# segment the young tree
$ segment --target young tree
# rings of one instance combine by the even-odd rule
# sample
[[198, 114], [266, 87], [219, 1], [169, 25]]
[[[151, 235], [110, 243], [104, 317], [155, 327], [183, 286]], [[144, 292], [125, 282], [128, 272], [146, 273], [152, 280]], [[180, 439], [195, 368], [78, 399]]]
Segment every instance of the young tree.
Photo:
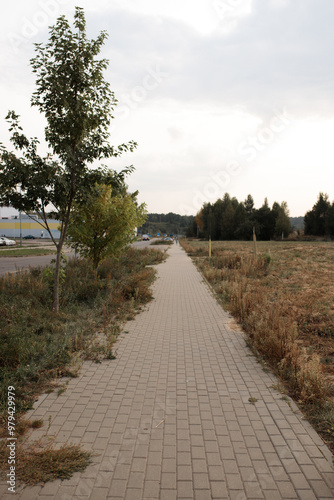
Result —
[[66, 236], [73, 203], [77, 200], [84, 199], [90, 191], [92, 185], [98, 182], [115, 184], [122, 183], [125, 175], [132, 171], [131, 167], [116, 175], [110, 173], [106, 167], [91, 169], [90, 165], [103, 159], [118, 156], [125, 151], [132, 151], [137, 145], [132, 141], [114, 148], [108, 143], [109, 129], [113, 108], [117, 102], [102, 73], [108, 66], [108, 60], [97, 58], [107, 36], [106, 32], [102, 32], [95, 40], [88, 40], [86, 34], [86, 23], [83, 9], [77, 7], [75, 11], [73, 32], [65, 17], [61, 16], [50, 30], [49, 42], [45, 45], [35, 44], [36, 55], [31, 61], [33, 72], [37, 74], [36, 85], [37, 89], [33, 94], [31, 102], [46, 118], [45, 138], [51, 152], [44, 158], [37, 154], [38, 139], [34, 138], [29, 140], [22, 132], [17, 115], [12, 111], [8, 113], [7, 119], [10, 124], [11, 140], [21, 157], [1, 146], [0, 157], [0, 205], [10, 205], [17, 209], [28, 213], [33, 211], [39, 214], [47, 231], [47, 210], [52, 209], [56, 218], [60, 221], [60, 237], [59, 242], [54, 241], [57, 249], [54, 284], [54, 296], [53, 307], [56, 313], [59, 309], [59, 274], [61, 253]]
[[134, 230], [145, 222], [147, 213], [145, 204], [138, 205], [136, 200], [138, 192], [130, 194], [126, 191], [125, 185], [122, 189], [114, 189], [107, 185], [97, 184], [84, 202], [75, 204], [72, 210], [68, 232], [69, 240], [72, 247], [79, 251], [81, 255], [92, 261], [94, 269], [97, 269], [99, 263], [107, 257], [112, 255], [116, 255], [124, 246], [130, 243], [134, 240]]

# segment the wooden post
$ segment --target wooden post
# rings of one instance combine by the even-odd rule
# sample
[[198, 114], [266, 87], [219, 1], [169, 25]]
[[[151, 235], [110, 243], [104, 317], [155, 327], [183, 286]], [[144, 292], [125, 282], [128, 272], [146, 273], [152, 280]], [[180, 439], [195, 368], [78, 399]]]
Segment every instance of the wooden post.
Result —
[[254, 225], [253, 228], [253, 238], [254, 250], [254, 254], [256, 258], [257, 255], [256, 239], [255, 227]]
[[212, 247], [211, 242], [211, 235], [209, 238], [209, 258], [211, 258], [211, 245]]

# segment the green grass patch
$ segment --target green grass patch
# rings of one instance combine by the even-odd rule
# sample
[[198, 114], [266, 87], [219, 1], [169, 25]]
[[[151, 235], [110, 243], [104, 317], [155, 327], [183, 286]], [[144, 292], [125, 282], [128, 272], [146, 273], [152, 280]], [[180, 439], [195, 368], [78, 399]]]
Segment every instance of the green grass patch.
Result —
[[54, 254], [57, 252], [54, 250], [42, 248], [16, 248], [14, 249], [4, 249], [6, 250], [1, 249], [0, 252], [0, 257], [13, 257], [34, 256], [40, 256], [45, 255]]

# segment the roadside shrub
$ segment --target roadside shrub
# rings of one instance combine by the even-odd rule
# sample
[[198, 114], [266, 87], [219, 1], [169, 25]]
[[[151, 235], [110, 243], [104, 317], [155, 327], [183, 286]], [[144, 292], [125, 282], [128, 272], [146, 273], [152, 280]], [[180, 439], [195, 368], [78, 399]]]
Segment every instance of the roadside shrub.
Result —
[[129, 276], [123, 280], [118, 282], [115, 286], [115, 293], [121, 293], [119, 294], [127, 300], [133, 298], [137, 302], [145, 303], [152, 299], [152, 293], [149, 287], [153, 280], [154, 276], [154, 271], [151, 269], [144, 269], [139, 271], [134, 274]]

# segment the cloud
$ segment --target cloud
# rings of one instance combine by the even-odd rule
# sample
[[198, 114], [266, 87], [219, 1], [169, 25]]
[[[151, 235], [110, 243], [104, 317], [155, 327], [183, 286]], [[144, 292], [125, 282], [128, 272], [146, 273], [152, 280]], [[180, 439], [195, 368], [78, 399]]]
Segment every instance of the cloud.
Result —
[[[140, 82], [150, 64], [157, 64], [170, 75], [155, 95], [183, 102], [217, 102], [228, 107], [232, 104], [243, 106], [250, 112], [266, 117], [276, 107], [285, 107], [304, 115], [316, 113], [332, 113], [334, 100], [333, 72], [328, 63], [328, 49], [333, 39], [331, 20], [334, 14], [334, 3], [323, 1], [317, 9], [313, 0], [290, 2], [277, 1], [266, 2], [254, 0], [246, 15], [238, 16], [236, 29], [226, 35], [223, 18], [209, 35], [204, 35], [179, 14], [179, 18], [149, 13], [149, 1], [141, 11], [139, 7], [134, 12], [127, 9], [113, 11], [104, 23], [110, 35], [107, 51], [111, 61], [110, 72], [113, 82], [122, 89], [128, 89]], [[97, 16], [95, 25], [100, 25], [101, 16]], [[127, 2], [128, 8], [134, 3]]]
[[[267, 195], [271, 201], [284, 199], [296, 205], [291, 215], [300, 215], [314, 204], [318, 192], [333, 184], [331, 140], [333, 134], [334, 94], [332, 58], [334, 3], [330, 0], [198, 0], [171, 0], [167, 2], [152, 0], [81, 0], [86, 13], [88, 34], [94, 39], [102, 29], [110, 34], [101, 54], [111, 60], [106, 76], [119, 101], [111, 131], [111, 143], [116, 144], [133, 139], [140, 144], [136, 152], [111, 162], [111, 167], [120, 168], [133, 163], [137, 169], [128, 181], [133, 190], [139, 189], [141, 201], [148, 201], [150, 211], [176, 211], [184, 204], [196, 211], [200, 206], [203, 196], [216, 195], [212, 179], [216, 176], [221, 195], [225, 190], [241, 199], [253, 191], [259, 205]], [[33, 53], [33, 42], [46, 42], [48, 38], [47, 26], [54, 23], [58, 14], [55, 7], [45, 23], [40, 22], [46, 5], [56, 5], [72, 22], [75, 0], [38, 0], [29, 3], [19, 0], [14, 4], [6, 4], [0, 21], [2, 42], [0, 84], [1, 89], [0, 112], [4, 117], [10, 107], [22, 115], [27, 135], [41, 135], [43, 127], [35, 112], [28, 109], [34, 81], [28, 62]], [[275, 113], [284, 111], [294, 116], [286, 128], [272, 137], [270, 130]], [[14, 51], [7, 33], [23, 34], [28, 21], [39, 28]], [[222, 180], [231, 162], [240, 165], [239, 175], [230, 175], [227, 185]], [[1, 142], [7, 134], [6, 123], [0, 122]], [[243, 154], [245, 145], [252, 148], [252, 155]], [[260, 141], [257, 148], [252, 145], [254, 140]], [[300, 190], [301, 179], [306, 182]]]
[[269, 0], [270, 7], [274, 8], [275, 9], [279, 9], [287, 7], [291, 4], [291, 0]]
[[[288, 107], [296, 113], [332, 113], [334, 100], [332, 80], [334, 73], [328, 63], [328, 49], [333, 39], [331, 19], [334, 13], [334, 3], [323, 0], [316, 8], [314, 0], [289, 2], [284, 0], [259, 1], [223, 0], [208, 2], [184, 2], [181, 9], [176, 9], [173, 2], [166, 3], [147, 1], [124, 0], [112, 3], [98, 2], [93, 10], [91, 5], [89, 30], [93, 37], [102, 29], [106, 29], [110, 36], [103, 53], [110, 59], [109, 80], [119, 93], [125, 93], [140, 85], [149, 68], [157, 65], [170, 76], [164, 84], [149, 95], [148, 99], [159, 96], [178, 101], [218, 102], [229, 107], [231, 104], [243, 106], [249, 111], [264, 117], [271, 113], [274, 107]], [[2, 80], [9, 78], [9, 72], [22, 81], [23, 73], [27, 74], [27, 62], [32, 53], [32, 44], [26, 43], [14, 59], [1, 60], [3, 64]], [[34, 22], [43, 11], [46, 16], [45, 8], [40, 7], [26, 13], [17, 24], [21, 24], [21, 34], [25, 23]], [[212, 21], [212, 31], [204, 35], [199, 29], [201, 19]], [[233, 17], [238, 21], [233, 31], [227, 33], [223, 24]], [[41, 38], [46, 38], [46, 26], [41, 28]], [[53, 8], [55, 15], [61, 9], [60, 3], [57, 9]], [[37, 35], [30, 42], [41, 40]], [[225, 12], [219, 19], [219, 11]], [[17, 66], [15, 59], [23, 63]], [[63, 7], [69, 9], [68, 1]], [[50, 14], [50, 22], [54, 20]]]

